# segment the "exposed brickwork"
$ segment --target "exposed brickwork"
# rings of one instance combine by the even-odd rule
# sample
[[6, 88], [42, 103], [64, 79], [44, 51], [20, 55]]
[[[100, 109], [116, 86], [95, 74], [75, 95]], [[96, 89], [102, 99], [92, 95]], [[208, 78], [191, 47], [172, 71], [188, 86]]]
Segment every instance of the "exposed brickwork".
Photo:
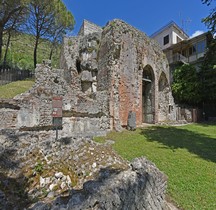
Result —
[[[127, 125], [129, 112], [136, 112], [136, 125], [140, 125], [144, 122], [156, 123], [163, 121], [176, 121], [176, 110], [168, 81], [169, 75], [168, 63], [165, 56], [157, 44], [140, 31], [120, 20], [115, 20], [108, 23], [104, 29], [95, 29], [91, 27], [91, 32], [75, 37], [65, 38], [64, 41], [61, 56], [61, 69], [54, 69], [50, 66], [50, 62], [46, 61], [42, 64], [38, 65], [35, 71], [36, 82], [32, 89], [25, 93], [16, 97], [19, 108], [13, 118], [17, 115], [17, 119], [13, 121], [13, 126], [18, 128], [23, 127], [52, 126], [52, 96], [63, 96], [63, 112], [68, 114], [63, 115], [63, 129], [62, 133], [70, 132], [70, 135], [87, 135], [100, 134], [112, 129], [120, 130]], [[88, 24], [84, 21], [84, 26]]]

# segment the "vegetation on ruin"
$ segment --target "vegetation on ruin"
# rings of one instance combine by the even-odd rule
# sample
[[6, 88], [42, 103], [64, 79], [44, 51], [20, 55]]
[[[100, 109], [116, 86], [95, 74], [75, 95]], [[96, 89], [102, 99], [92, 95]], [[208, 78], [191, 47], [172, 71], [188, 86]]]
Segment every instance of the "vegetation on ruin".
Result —
[[14, 82], [4, 85], [0, 86], [0, 98], [5, 98], [7, 99], [12, 98], [19, 94], [23, 93], [32, 87], [34, 83], [34, 80], [25, 80], [21, 81], [18, 81]]
[[211, 210], [216, 209], [216, 193], [215, 189], [216, 171], [216, 124], [192, 124], [188, 125], [175, 127], [173, 126], [155, 126], [137, 129], [136, 131], [111, 132], [105, 137], [101, 137], [95, 138], [96, 141], [103, 142], [106, 140], [113, 140], [114, 142], [113, 147], [120, 155], [128, 160], [138, 157], [145, 156], [150, 160], [156, 164], [156, 166], [168, 176], [168, 199], [170, 199], [183, 209], [206, 209]]

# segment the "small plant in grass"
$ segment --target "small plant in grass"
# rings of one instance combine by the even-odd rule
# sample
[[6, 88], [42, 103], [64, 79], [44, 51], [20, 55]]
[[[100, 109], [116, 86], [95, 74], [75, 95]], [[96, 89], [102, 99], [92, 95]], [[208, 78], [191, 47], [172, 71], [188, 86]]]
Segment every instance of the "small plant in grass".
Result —
[[45, 198], [48, 194], [48, 191], [44, 188], [43, 187], [42, 192], [42, 193]]
[[68, 46], [72, 46], [72, 41], [70, 39], [68, 42]]
[[34, 171], [40, 174], [43, 172], [44, 167], [42, 163], [40, 162], [39, 162], [35, 165], [34, 170]]
[[105, 137], [103, 137], [97, 136], [99, 137], [94, 137], [94, 141], [100, 143], [105, 143], [106, 140]]

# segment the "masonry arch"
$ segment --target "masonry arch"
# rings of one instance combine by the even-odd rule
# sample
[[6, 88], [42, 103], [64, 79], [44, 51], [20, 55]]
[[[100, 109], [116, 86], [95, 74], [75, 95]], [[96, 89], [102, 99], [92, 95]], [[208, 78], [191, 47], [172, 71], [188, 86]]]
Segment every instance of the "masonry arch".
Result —
[[159, 78], [158, 87], [158, 120], [159, 122], [166, 121], [167, 119], [167, 114], [170, 113], [169, 96], [170, 90], [168, 80], [165, 73], [163, 72], [162, 72]]
[[150, 65], [146, 65], [143, 70], [142, 77], [142, 122], [145, 123], [154, 123], [155, 121], [155, 78], [153, 69]]

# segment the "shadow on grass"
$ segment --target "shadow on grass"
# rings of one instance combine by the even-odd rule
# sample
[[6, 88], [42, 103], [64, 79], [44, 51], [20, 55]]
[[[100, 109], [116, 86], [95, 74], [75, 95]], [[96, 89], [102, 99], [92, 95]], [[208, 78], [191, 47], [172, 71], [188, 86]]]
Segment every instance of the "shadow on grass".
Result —
[[187, 149], [189, 152], [197, 155], [201, 158], [214, 162], [216, 162], [216, 139], [208, 136], [204, 134], [200, 134], [195, 132], [184, 129], [181, 129], [177, 127], [162, 127], [157, 126], [146, 129], [142, 129], [140, 133], [146, 137], [148, 141], [155, 141], [161, 143], [167, 147], [168, 147], [174, 150], [174, 149], [183, 148]]

